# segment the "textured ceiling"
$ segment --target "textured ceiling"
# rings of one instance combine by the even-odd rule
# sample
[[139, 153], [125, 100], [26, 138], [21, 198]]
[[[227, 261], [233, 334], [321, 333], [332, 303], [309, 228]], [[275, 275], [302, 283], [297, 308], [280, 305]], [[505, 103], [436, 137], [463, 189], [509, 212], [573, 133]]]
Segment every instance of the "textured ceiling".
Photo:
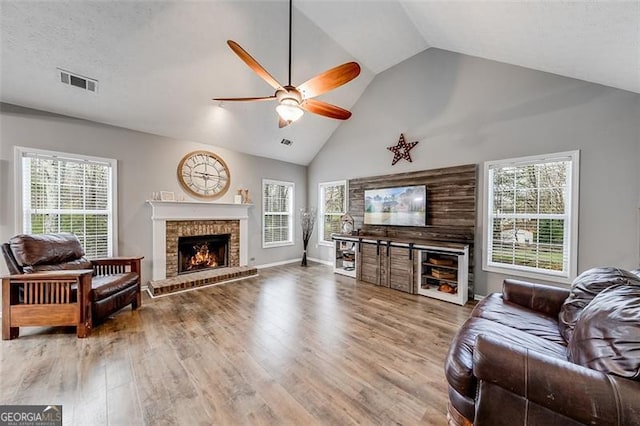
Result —
[[[287, 75], [287, 1], [111, 1], [105, 2], [0, 0], [1, 61], [0, 66], [0, 100], [12, 103], [180, 139], [196, 141], [301, 164], [308, 164], [341, 122], [308, 114], [289, 128], [278, 129], [274, 103], [217, 104], [211, 97], [268, 96], [274, 91], [243, 64], [226, 45], [227, 38], [238, 42], [284, 85]], [[431, 46], [599, 83], [640, 93], [640, 2], [556, 1], [344, 1], [294, 0], [293, 84], [299, 84], [323, 70], [354, 59], [362, 65], [362, 74], [353, 82], [319, 98], [350, 110], [375, 75]], [[56, 67], [99, 80], [99, 93], [92, 94], [59, 83]], [[290, 148], [279, 143], [282, 137], [295, 141]]]

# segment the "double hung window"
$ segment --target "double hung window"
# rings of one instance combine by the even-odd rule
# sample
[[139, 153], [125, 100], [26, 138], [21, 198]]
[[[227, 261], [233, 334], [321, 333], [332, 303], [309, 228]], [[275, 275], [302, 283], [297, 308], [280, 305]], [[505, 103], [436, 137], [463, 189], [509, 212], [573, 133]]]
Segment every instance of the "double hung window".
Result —
[[339, 233], [341, 229], [341, 218], [346, 212], [346, 181], [336, 181], [336, 182], [319, 183], [319, 243], [324, 244], [333, 244], [331, 237], [331, 233]]
[[264, 179], [262, 184], [263, 202], [263, 247], [273, 247], [293, 244], [293, 227], [294, 183], [271, 180]]
[[563, 153], [489, 162], [485, 163], [485, 193], [486, 197], [484, 230], [485, 254], [482, 264], [486, 270], [547, 279], [557, 277], [566, 282], [575, 275], [577, 254], [577, 214], [579, 153], [575, 151]]
[[116, 242], [116, 217], [115, 200], [116, 160], [106, 159], [22, 148], [16, 149], [20, 180], [22, 232], [32, 234], [70, 232], [76, 235], [80, 241], [88, 257], [114, 256]]

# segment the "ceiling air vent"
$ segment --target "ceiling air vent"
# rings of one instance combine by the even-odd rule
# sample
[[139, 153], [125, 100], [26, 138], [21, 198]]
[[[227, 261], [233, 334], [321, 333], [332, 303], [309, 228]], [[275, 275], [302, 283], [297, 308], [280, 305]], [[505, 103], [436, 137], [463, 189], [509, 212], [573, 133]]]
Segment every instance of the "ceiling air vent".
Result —
[[97, 80], [86, 77], [60, 69], [57, 69], [60, 75], [60, 79], [61, 83], [77, 87], [90, 92], [96, 93], [98, 88], [98, 82]]
[[288, 146], [291, 146], [293, 142], [291, 140], [287, 139], [282, 138], [284, 139], [281, 140], [281, 144]]

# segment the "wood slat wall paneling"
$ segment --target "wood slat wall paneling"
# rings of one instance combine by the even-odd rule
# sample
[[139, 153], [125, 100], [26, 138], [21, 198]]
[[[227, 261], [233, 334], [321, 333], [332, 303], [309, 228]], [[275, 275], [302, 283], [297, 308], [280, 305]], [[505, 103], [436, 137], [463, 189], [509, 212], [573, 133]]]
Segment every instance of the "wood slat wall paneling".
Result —
[[380, 285], [380, 266], [379, 268], [380, 256], [378, 253], [378, 246], [374, 244], [363, 243], [361, 246], [361, 257], [360, 255], [361, 263], [361, 280], [367, 282], [378, 285]]
[[[410, 240], [419, 239], [464, 243], [470, 245], [469, 272], [469, 294], [473, 297], [473, 249], [476, 227], [477, 201], [477, 180], [478, 168], [476, 164], [471, 164], [452, 167], [353, 179], [349, 180], [349, 212], [354, 217], [355, 228], [360, 230], [360, 235], [386, 237]], [[427, 227], [378, 226], [364, 225], [364, 190], [388, 187], [421, 184], [427, 185]], [[363, 272], [363, 280], [370, 282], [372, 271]], [[380, 266], [378, 262], [377, 278], [386, 278], [380, 276]], [[364, 258], [371, 257], [368, 250]], [[386, 252], [380, 254], [386, 256]]]

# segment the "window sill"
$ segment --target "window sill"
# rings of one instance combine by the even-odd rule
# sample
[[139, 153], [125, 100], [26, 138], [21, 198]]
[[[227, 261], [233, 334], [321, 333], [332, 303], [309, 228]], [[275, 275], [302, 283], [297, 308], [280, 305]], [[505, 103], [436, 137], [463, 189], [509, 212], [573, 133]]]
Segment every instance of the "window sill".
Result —
[[537, 280], [548, 282], [563, 284], [571, 284], [574, 278], [571, 275], [567, 276], [550, 273], [528, 271], [516, 268], [502, 267], [490, 265], [483, 265], [483, 271], [497, 273], [511, 276]]
[[294, 244], [294, 242], [283, 242], [279, 243], [273, 243], [265, 244], [263, 243], [262, 247], [263, 249], [272, 248], [282, 247], [289, 246], [293, 246]]
[[334, 243], [333, 242], [325, 241], [320, 241], [319, 240], [318, 245], [328, 247], [333, 247], [334, 245]]

